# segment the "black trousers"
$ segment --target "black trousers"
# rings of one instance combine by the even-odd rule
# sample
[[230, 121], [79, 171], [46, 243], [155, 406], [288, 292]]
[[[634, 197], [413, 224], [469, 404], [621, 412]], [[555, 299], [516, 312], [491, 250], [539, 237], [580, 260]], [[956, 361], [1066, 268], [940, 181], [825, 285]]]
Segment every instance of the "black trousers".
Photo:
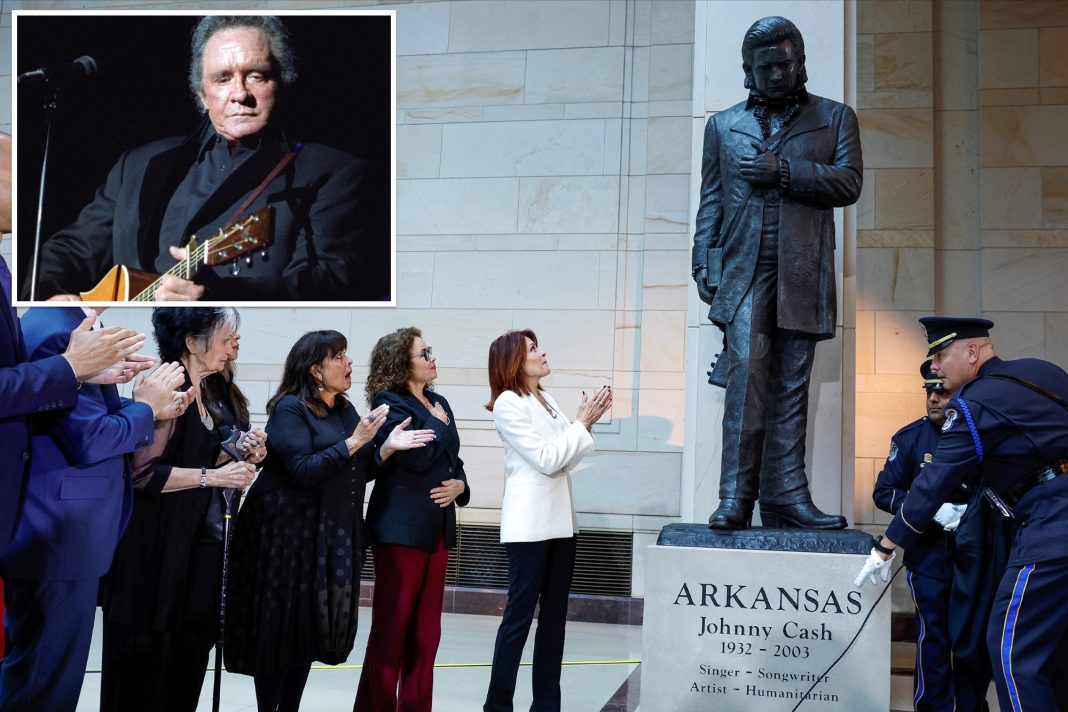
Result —
[[536, 605], [540, 604], [534, 647], [532, 680], [533, 694], [532, 712], [558, 712], [561, 708], [560, 678], [568, 600], [575, 558], [576, 538], [572, 537], [534, 542], [505, 543], [509, 564], [509, 590], [508, 599], [495, 644], [490, 683], [484, 708], [484, 712], [510, 712], [513, 708], [513, 699], [520, 659], [534, 614]]
[[778, 202], [765, 203], [758, 261], [753, 279], [726, 331], [728, 358], [720, 490], [720, 499], [760, 500], [767, 504], [796, 504], [810, 499], [804, 461], [808, 403], [808, 390], [816, 343], [813, 335], [777, 328], [777, 309], [779, 208]]
[[211, 652], [217, 640], [219, 631], [218, 614], [221, 583], [221, 542], [202, 542], [193, 556], [186, 591], [179, 593], [182, 598], [180, 618], [171, 630], [162, 631], [143, 625], [124, 625], [104, 617], [100, 712], [196, 712]]

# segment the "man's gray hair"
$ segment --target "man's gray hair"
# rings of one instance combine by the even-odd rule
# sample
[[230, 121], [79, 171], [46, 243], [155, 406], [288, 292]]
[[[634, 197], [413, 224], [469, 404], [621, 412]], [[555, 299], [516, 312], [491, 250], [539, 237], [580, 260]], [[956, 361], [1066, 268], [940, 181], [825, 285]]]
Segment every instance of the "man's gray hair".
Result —
[[190, 90], [199, 107], [203, 107], [200, 97], [202, 89], [203, 58], [206, 44], [213, 35], [222, 30], [234, 28], [250, 28], [262, 30], [268, 38], [272, 63], [275, 67], [280, 88], [286, 88], [296, 81], [297, 76], [295, 56], [287, 29], [280, 19], [274, 16], [206, 16], [199, 21], [192, 34], [190, 67], [188, 78]]

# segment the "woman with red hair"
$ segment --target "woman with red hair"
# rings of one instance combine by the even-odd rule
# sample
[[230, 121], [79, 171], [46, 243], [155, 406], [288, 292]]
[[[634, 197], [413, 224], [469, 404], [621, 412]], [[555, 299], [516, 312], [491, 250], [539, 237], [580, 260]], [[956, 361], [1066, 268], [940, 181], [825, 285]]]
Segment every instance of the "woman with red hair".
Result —
[[501, 517], [501, 536], [509, 561], [509, 596], [496, 639], [490, 683], [484, 710], [488, 712], [511, 711], [519, 663], [536, 606], [541, 602], [533, 656], [533, 710], [561, 710], [560, 677], [568, 599], [575, 556], [577, 526], [569, 471], [593, 449], [592, 425], [612, 406], [612, 390], [605, 385], [590, 399], [584, 392], [575, 422], [570, 422], [550, 395], [541, 388], [539, 381], [550, 373], [546, 352], [540, 348], [533, 330], [508, 331], [491, 344], [489, 354], [490, 401], [486, 407], [493, 413], [494, 425], [504, 445], [506, 478]]

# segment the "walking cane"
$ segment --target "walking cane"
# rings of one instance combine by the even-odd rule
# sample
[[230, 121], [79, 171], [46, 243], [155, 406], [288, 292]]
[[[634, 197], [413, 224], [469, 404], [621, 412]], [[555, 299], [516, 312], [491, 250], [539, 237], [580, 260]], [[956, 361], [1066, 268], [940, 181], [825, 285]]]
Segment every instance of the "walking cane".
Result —
[[[212, 712], [219, 712], [220, 706], [221, 681], [225, 618], [231, 523], [233, 515], [233, 503], [239, 490], [232, 489], [224, 489], [222, 493], [225, 505], [225, 512], [223, 522], [223, 534], [222, 577], [217, 642], [215, 648], [215, 662]], [[240, 431], [234, 429], [231, 434], [221, 445], [221, 449], [236, 462], [245, 460], [236, 449], [236, 444], [241, 435]]]

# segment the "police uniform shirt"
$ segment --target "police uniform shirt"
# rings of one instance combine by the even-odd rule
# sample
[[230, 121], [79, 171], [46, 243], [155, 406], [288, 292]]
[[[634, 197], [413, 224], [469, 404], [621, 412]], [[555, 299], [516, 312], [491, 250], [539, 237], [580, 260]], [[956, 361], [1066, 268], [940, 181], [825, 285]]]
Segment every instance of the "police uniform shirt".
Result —
[[[932, 463], [939, 442], [940, 428], [930, 421], [928, 417], [923, 417], [900, 429], [892, 438], [889, 454], [877, 478], [873, 494], [876, 507], [895, 515], [901, 507], [914, 481], [923, 469]], [[937, 522], [932, 521], [917, 540], [904, 554], [904, 563], [910, 571], [948, 581], [952, 572], [950, 554], [953, 541]], [[954, 503], [966, 503], [971, 497], [966, 483], [953, 490], [948, 501]]]
[[[1036, 359], [1003, 360], [993, 357], [980, 368], [979, 377], [963, 385], [950, 402], [933, 462], [922, 470], [888, 528], [887, 537], [906, 549], [915, 544], [935, 513], [959, 484], [977, 475], [998, 494], [1003, 496], [1042, 468], [1065, 456], [1068, 445], [1068, 412], [1052, 400], [1018, 383], [988, 376], [1003, 374], [1023, 378], [1063, 398], [1068, 396], [1068, 373], [1054, 364]], [[1010, 554], [1009, 566], [1068, 557], [1068, 474], [1029, 490], [1015, 506], [1016, 534]]]

